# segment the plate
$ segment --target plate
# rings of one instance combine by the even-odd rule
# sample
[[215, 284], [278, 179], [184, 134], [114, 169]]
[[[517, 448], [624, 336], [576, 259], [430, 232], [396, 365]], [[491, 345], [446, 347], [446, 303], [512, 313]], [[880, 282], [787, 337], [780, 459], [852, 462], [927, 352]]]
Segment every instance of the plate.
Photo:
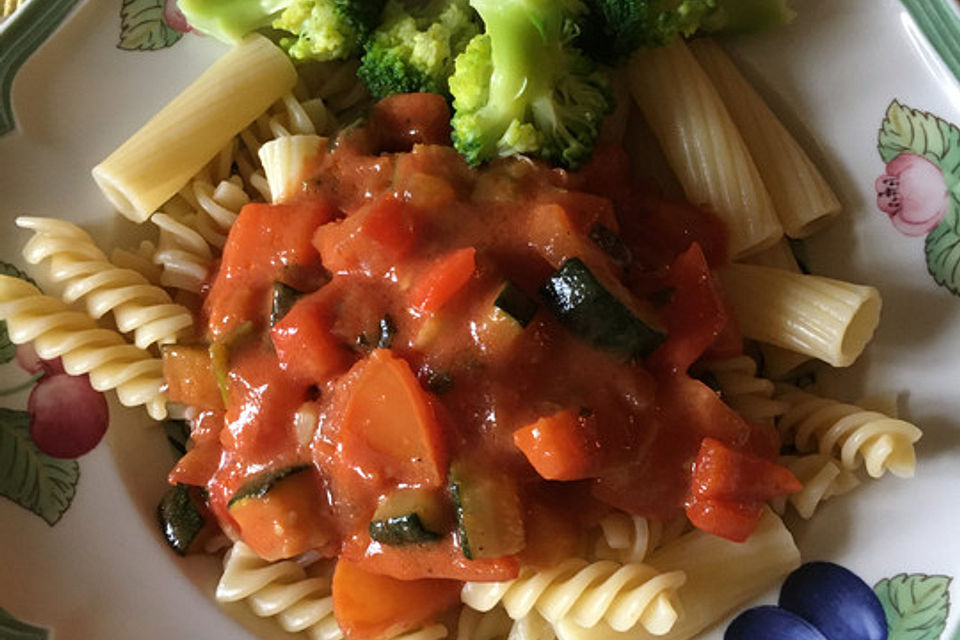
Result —
[[[915, 479], [867, 481], [854, 491], [825, 503], [811, 521], [790, 520], [805, 560], [831, 560], [851, 570], [882, 595], [893, 639], [960, 638], [959, 592], [953, 578], [960, 573], [960, 517], [955, 504], [960, 491], [960, 255], [954, 256], [960, 177], [960, 103], [957, 8], [947, 0], [796, 0], [797, 20], [783, 29], [728, 41], [732, 56], [819, 163], [843, 201], [845, 212], [829, 229], [804, 243], [808, 264], [816, 273], [876, 285], [884, 298], [882, 322], [874, 342], [855, 366], [820, 376], [819, 387], [846, 401], [881, 392], [897, 394], [901, 415], [923, 427]], [[154, 514], [174, 457], [163, 430], [140, 413], [109, 401], [110, 427], [103, 442], [86, 455], [47, 466], [40, 477], [21, 470], [41, 463], [22, 434], [29, 420], [28, 399], [40, 380], [11, 358], [12, 348], [0, 345], [0, 502], [0, 638], [28, 628], [62, 639], [272, 637], [274, 626], [236, 609], [228, 617], [210, 597], [218, 576], [218, 561], [210, 557], [176, 558], [164, 544]], [[18, 251], [29, 235], [13, 227], [17, 215], [60, 216], [84, 225], [103, 246], [131, 245], [148, 233], [114, 214], [93, 183], [90, 170], [224, 51], [218, 43], [173, 29], [164, 21], [163, 0], [86, 1], [29, 0], [0, 28], [0, 259], [3, 269], [26, 267]], [[951, 206], [932, 231], [907, 236], [888, 203], [878, 202], [877, 178], [903, 169], [887, 164], [906, 152], [931, 158], [951, 196]], [[95, 401], [82, 400], [62, 413], [96, 412]], [[775, 603], [776, 588], [757, 602]], [[723, 624], [704, 637], [721, 638]]]

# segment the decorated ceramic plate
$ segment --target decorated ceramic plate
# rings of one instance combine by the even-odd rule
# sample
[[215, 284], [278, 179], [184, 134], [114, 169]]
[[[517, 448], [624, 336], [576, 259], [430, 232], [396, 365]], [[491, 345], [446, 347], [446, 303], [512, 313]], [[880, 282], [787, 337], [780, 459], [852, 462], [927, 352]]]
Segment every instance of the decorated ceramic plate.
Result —
[[[816, 370], [816, 393], [850, 402], [863, 400], [922, 428], [913, 478], [856, 476], [838, 465], [833, 474], [853, 478], [849, 486], [828, 488], [813, 517], [804, 519], [788, 504], [783, 515], [807, 564], [734, 611], [701, 637], [760, 638], [935, 640], [960, 639], [957, 576], [960, 571], [960, 517], [955, 506], [960, 490], [960, 93], [960, 8], [950, 0], [797, 0], [795, 20], [783, 28], [723, 42], [743, 72], [813, 158], [839, 196], [844, 212], [827, 228], [796, 246], [803, 266], [816, 274], [876, 286], [884, 302], [876, 338], [852, 367]], [[69, 376], [57, 360], [43, 360], [28, 346], [16, 346], [0, 323], [0, 638], [120, 639], [288, 637], [264, 609], [257, 618], [244, 601], [218, 605], [213, 595], [221, 573], [221, 554], [176, 555], [157, 524], [157, 506], [167, 489], [166, 476], [185, 444], [177, 423], [156, 423], [141, 409], [120, 406], [113, 394], [94, 392], [86, 376]], [[0, 34], [0, 271], [54, 292], [48, 270], [31, 266], [20, 252], [32, 234], [13, 225], [16, 216], [59, 217], [84, 226], [102, 247], [128, 247], [134, 259], [153, 230], [118, 216], [91, 179], [91, 170], [225, 51], [222, 44], [186, 31], [181, 17], [161, 0], [23, 0], [6, 3]], [[854, 621], [861, 631], [836, 632], [837, 620]], [[726, 589], [723, 572], [712, 576], [717, 590]], [[749, 609], [732, 628], [730, 619]]]

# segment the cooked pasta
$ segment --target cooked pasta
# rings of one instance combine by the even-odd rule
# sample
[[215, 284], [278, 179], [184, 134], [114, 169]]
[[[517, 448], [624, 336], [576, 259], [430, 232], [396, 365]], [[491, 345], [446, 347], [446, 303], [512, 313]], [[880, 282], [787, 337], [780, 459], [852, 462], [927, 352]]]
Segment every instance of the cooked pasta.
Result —
[[168, 214], [160, 212], [153, 215], [149, 220], [159, 228], [160, 234], [158, 246], [152, 260], [162, 267], [161, 282], [165, 287], [183, 290], [194, 293], [199, 293], [214, 263], [214, 256], [206, 240], [189, 224]]
[[767, 248], [783, 235], [769, 194], [743, 140], [710, 80], [683, 42], [678, 39], [673, 44], [644, 51], [630, 59], [629, 74], [631, 92], [651, 127], [670, 165], [683, 187], [689, 201], [710, 207], [727, 224], [730, 254], [736, 258]]
[[560, 640], [652, 640], [659, 637], [665, 640], [688, 640], [723, 617], [736, 607], [757, 596], [800, 564], [800, 555], [791, 535], [778, 516], [767, 510], [754, 534], [743, 543], [736, 543], [696, 529], [652, 554], [648, 562], [662, 572], [685, 572], [687, 579], [677, 592], [683, 607], [683, 614], [668, 633], [658, 636], [639, 626], [626, 631], [617, 631], [603, 621], [591, 627], [584, 627], [569, 617], [554, 624]]
[[190, 311], [181, 305], [173, 303], [166, 291], [152, 284], [138, 271], [120, 268], [111, 263], [83, 230], [67, 221], [50, 218], [20, 217], [15, 221], [19, 227], [33, 230], [34, 236], [24, 245], [23, 256], [31, 265], [49, 261], [51, 279], [64, 285], [62, 297], [68, 304], [83, 300], [90, 315], [96, 320], [112, 312], [119, 332], [133, 333], [136, 346], [144, 350], [151, 346], [174, 343], [194, 322]]
[[757, 265], [731, 264], [721, 274], [740, 329], [745, 337], [778, 346], [823, 360], [836, 367], [847, 367], [859, 357], [878, 325], [881, 305], [879, 293], [875, 288], [818, 276], [802, 274]]
[[535, 609], [546, 619], [554, 623], [568, 617], [581, 626], [590, 627], [604, 621], [613, 629], [624, 631], [639, 624], [652, 633], [659, 635], [668, 632], [679, 616], [675, 593], [687, 578], [682, 571], [660, 572], [642, 563], [620, 563], [609, 561], [590, 562], [579, 558], [571, 558], [553, 567], [543, 570], [523, 569], [517, 580], [495, 583], [468, 582], [463, 586], [462, 599], [465, 604], [481, 611], [488, 611], [501, 602], [511, 619], [521, 619]]
[[37, 354], [44, 359], [61, 358], [65, 371], [72, 375], [88, 374], [92, 387], [98, 391], [115, 389], [120, 402], [127, 407], [144, 405], [152, 418], [159, 420], [166, 418], [166, 400], [161, 391], [163, 381], [161, 360], [129, 343], [118, 332], [98, 327], [95, 321], [85, 313], [72, 310], [60, 300], [43, 294], [31, 283], [9, 276], [0, 276], [0, 319], [6, 321], [9, 337], [14, 344], [33, 342]]
[[119, 268], [131, 269], [140, 273], [152, 284], [160, 284], [162, 273], [162, 269], [157, 265], [153, 263], [153, 258], [156, 252], [156, 247], [152, 242], [145, 240], [140, 243], [136, 251], [132, 251], [119, 247], [113, 249], [110, 254], [110, 261]]
[[264, 169], [272, 197], [272, 203], [278, 203], [287, 200], [303, 189], [303, 184], [309, 177], [308, 173], [311, 169], [311, 161], [326, 147], [327, 139], [314, 135], [294, 135], [279, 137], [260, 146], [259, 157]]
[[785, 412], [788, 406], [783, 402], [773, 399], [775, 387], [772, 381], [757, 376], [757, 365], [754, 359], [746, 355], [742, 355], [726, 359], [706, 361], [698, 365], [698, 369], [708, 372], [714, 377], [720, 389], [723, 401], [749, 421], [760, 423], [772, 423], [773, 419]]
[[261, 617], [274, 617], [284, 630], [292, 632], [305, 631], [312, 640], [339, 640], [343, 635], [334, 617], [329, 577], [310, 577], [301, 565], [291, 560], [272, 562], [262, 559], [242, 541], [237, 541], [224, 557], [224, 570], [216, 589], [216, 599], [221, 602], [233, 602], [246, 599], [253, 613]]
[[598, 538], [594, 551], [596, 557], [603, 560], [611, 560], [624, 563], [643, 562], [653, 550], [679, 537], [684, 531], [688, 524], [685, 518], [681, 517], [665, 522], [654, 520], [620, 511], [616, 511], [604, 517], [600, 523], [602, 535]]
[[807, 237], [825, 225], [841, 211], [840, 203], [827, 182], [804, 151], [717, 43], [707, 38], [691, 40], [690, 49], [716, 88], [742, 136], [772, 198], [775, 210], [786, 234], [798, 238]]
[[505, 640], [511, 632], [514, 622], [506, 613], [500, 605], [486, 612], [481, 612], [469, 607], [462, 607], [458, 618], [456, 640]]
[[783, 456], [779, 462], [787, 467], [804, 486], [799, 492], [775, 500], [773, 508], [782, 514], [787, 503], [791, 504], [802, 518], [808, 519], [812, 516], [819, 504], [830, 498], [848, 492], [860, 484], [859, 480], [854, 473], [842, 467], [841, 463], [833, 458], [822, 454], [810, 454], [802, 456]]
[[245, 127], [295, 85], [297, 74], [288, 57], [265, 37], [253, 34], [217, 61], [137, 132], [93, 169], [94, 178], [109, 201], [124, 215], [141, 223], [175, 194]]
[[822, 454], [837, 457], [845, 469], [854, 470], [862, 463], [870, 477], [879, 478], [887, 471], [901, 477], [912, 477], [916, 463], [914, 445], [922, 436], [921, 430], [911, 423], [874, 411], [867, 411], [860, 407], [820, 397], [792, 387], [785, 387], [777, 398], [789, 404], [789, 410], [779, 419], [778, 427], [784, 440], [793, 442], [798, 450], [803, 453], [818, 451]]

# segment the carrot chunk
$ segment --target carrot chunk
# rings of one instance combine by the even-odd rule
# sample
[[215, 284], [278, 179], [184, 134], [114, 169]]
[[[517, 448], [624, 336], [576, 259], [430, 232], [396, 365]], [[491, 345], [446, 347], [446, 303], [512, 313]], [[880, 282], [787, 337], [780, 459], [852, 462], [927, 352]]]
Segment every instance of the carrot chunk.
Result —
[[411, 295], [411, 301], [414, 307], [422, 313], [431, 314], [439, 310], [460, 290], [468, 283], [476, 268], [474, 247], [464, 247], [442, 257], [436, 261], [414, 286]]
[[271, 336], [281, 368], [299, 381], [316, 384], [321, 384], [335, 374], [345, 371], [351, 364], [351, 354], [332, 333], [333, 317], [332, 301], [327, 289], [322, 289], [299, 300], [284, 317], [271, 328]]
[[399, 483], [435, 487], [443, 486], [446, 478], [447, 456], [442, 432], [427, 393], [422, 388], [406, 361], [396, 357], [388, 350], [380, 349], [373, 352], [368, 358], [357, 365], [359, 374], [353, 385], [341, 422], [342, 457], [345, 464]]
[[439, 615], [459, 602], [461, 583], [453, 580], [424, 579], [407, 581], [369, 572], [341, 557], [337, 562], [332, 581], [334, 615], [345, 635], [353, 640], [371, 640], [390, 637], [425, 626], [435, 621]]
[[513, 437], [515, 445], [520, 449], [540, 476], [548, 480], [577, 480], [591, 477], [595, 469], [599, 454], [597, 441], [588, 418], [580, 415], [576, 410], [568, 409], [550, 416], [543, 417], [533, 423], [514, 432]]

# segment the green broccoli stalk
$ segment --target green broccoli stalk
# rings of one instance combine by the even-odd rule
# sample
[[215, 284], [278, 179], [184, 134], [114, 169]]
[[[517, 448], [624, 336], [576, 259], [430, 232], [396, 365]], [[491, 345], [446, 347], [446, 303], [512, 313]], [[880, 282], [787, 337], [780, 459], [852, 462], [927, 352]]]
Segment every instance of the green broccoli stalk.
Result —
[[457, 148], [473, 166], [494, 158], [518, 154], [531, 154], [568, 168], [575, 168], [589, 158], [603, 119], [613, 106], [607, 76], [571, 44], [578, 31], [574, 21], [582, 9], [581, 3], [570, 0], [470, 0], [484, 21], [486, 32], [473, 38], [465, 50], [455, 61], [455, 73], [448, 81], [453, 98], [452, 138]]
[[292, 58], [306, 60], [326, 60], [345, 59], [359, 54], [366, 39], [379, 21], [385, 0], [179, 0], [178, 5], [190, 25], [198, 31], [229, 43], [237, 42], [250, 32], [269, 27], [289, 32], [290, 36], [281, 38], [280, 43]]
[[585, 0], [590, 12], [581, 20], [581, 34], [576, 43], [592, 57], [603, 62], [614, 63], [640, 49], [666, 45], [679, 36], [689, 36], [699, 31], [753, 31], [786, 23], [794, 16], [788, 5], [790, 0]]
[[449, 98], [448, 79], [454, 70], [454, 60], [465, 48], [467, 44], [480, 30], [475, 14], [466, 0], [432, 0], [423, 5], [409, 9], [399, 0], [389, 0], [383, 14], [381, 25], [374, 31], [365, 46], [365, 52], [358, 73], [374, 97], [379, 99], [395, 93], [422, 92], [438, 93]]

